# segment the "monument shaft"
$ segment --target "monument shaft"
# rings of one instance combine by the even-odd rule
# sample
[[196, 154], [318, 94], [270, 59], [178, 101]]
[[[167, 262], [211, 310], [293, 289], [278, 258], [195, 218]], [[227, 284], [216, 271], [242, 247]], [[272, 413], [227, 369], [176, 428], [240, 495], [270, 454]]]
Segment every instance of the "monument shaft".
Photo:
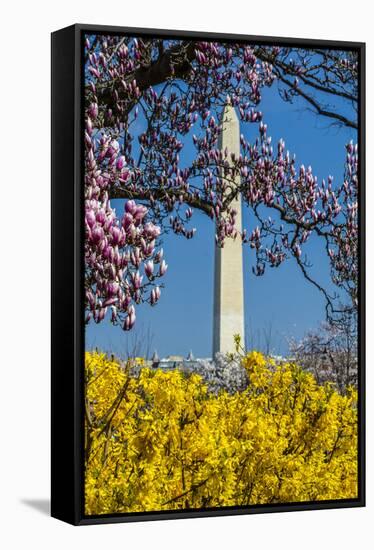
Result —
[[[225, 239], [224, 247], [215, 246], [215, 270], [214, 293], [214, 322], [213, 345], [213, 358], [217, 352], [225, 353], [234, 351], [234, 334], [239, 334], [244, 344], [244, 298], [242, 242], [239, 235], [235, 240], [230, 238]], [[235, 110], [230, 106], [226, 106], [223, 113], [222, 122], [222, 131], [220, 139], [220, 150], [228, 149], [228, 158], [231, 163], [231, 152], [238, 156], [240, 152], [240, 133], [239, 122]], [[230, 205], [237, 211], [236, 226], [240, 231], [242, 228], [242, 213], [241, 196], [239, 195]], [[237, 175], [238, 183], [240, 183], [240, 175]]]

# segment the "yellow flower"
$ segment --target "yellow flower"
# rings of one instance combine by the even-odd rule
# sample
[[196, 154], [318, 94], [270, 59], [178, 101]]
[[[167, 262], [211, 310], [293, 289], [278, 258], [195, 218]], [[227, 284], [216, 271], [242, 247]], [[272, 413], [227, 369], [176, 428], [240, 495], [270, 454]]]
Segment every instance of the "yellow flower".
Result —
[[133, 375], [127, 365], [99, 353], [87, 351], [85, 363], [85, 453], [86, 463], [85, 486], [85, 510], [88, 515], [97, 514], [306, 501], [353, 498], [357, 496], [357, 393], [352, 387], [342, 396], [330, 385], [318, 386], [313, 376], [292, 363], [275, 364], [258, 352], [250, 352], [241, 361], [248, 374], [249, 384], [246, 390], [232, 395], [222, 391], [217, 395], [210, 393], [200, 376], [184, 374], [178, 370], [167, 372], [147, 368], [144, 359], [136, 358], [136, 363], [143, 366], [138, 375]]

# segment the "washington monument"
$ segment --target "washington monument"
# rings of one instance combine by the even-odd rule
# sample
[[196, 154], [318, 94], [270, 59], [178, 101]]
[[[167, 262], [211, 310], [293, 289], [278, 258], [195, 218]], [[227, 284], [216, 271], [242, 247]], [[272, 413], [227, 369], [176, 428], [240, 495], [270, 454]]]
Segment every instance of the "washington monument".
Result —
[[[239, 235], [236, 239], [226, 238], [223, 247], [215, 246], [214, 303], [213, 358], [217, 352], [227, 353], [234, 351], [234, 334], [239, 334], [244, 343], [244, 295], [242, 242]], [[238, 157], [240, 150], [240, 133], [239, 122], [234, 107], [226, 105], [222, 115], [222, 131], [220, 137], [219, 146], [222, 151], [227, 147], [229, 160], [232, 152]], [[236, 224], [238, 230], [242, 230], [242, 216], [241, 195], [232, 201], [231, 206], [237, 211]], [[240, 184], [240, 175], [238, 175], [235, 183]]]

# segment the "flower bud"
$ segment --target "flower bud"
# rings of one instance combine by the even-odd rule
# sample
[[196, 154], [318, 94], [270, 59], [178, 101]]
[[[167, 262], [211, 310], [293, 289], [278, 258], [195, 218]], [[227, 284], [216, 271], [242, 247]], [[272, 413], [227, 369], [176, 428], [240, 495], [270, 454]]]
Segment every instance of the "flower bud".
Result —
[[150, 279], [153, 275], [154, 268], [154, 264], [152, 260], [148, 260], [144, 265], [145, 272], [148, 278]]
[[122, 170], [126, 164], [126, 160], [124, 156], [120, 156], [117, 160], [116, 165], [117, 170]]
[[166, 273], [168, 266], [165, 262], [165, 260], [162, 260], [159, 270], [159, 275], [162, 276]]

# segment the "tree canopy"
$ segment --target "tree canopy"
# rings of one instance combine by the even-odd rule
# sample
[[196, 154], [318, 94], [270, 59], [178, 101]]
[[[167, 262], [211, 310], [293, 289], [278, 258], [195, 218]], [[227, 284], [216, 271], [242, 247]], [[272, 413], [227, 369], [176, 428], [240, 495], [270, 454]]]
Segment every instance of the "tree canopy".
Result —
[[[312, 111], [331, 124], [356, 129], [358, 101], [358, 61], [356, 52], [350, 51], [277, 47], [243, 43], [176, 40], [144, 37], [88, 35], [85, 44], [85, 260], [86, 320], [100, 322], [109, 314], [112, 322], [129, 331], [135, 324], [137, 305], [145, 301], [154, 306], [160, 298], [163, 276], [168, 268], [159, 242], [166, 231], [189, 239], [194, 237], [193, 214], [196, 209], [210, 217], [215, 225], [217, 246], [224, 246], [226, 239], [241, 239], [244, 246], [250, 246], [256, 256], [255, 275], [262, 276], [268, 267], [276, 268], [292, 257], [308, 281], [315, 285], [325, 298], [327, 319], [336, 320], [357, 309], [358, 247], [358, 148], [354, 142], [347, 143], [345, 164], [339, 183], [328, 176], [319, 182], [310, 166], [298, 165], [282, 139], [273, 146], [266, 116], [260, 109], [263, 87], [277, 86], [283, 100], [290, 103], [300, 97]], [[219, 149], [220, 121], [226, 107], [236, 109], [242, 128], [255, 124], [258, 136], [251, 142], [241, 135], [241, 153], [237, 155]], [[329, 294], [322, 283], [312, 277], [304, 247], [313, 234], [320, 239], [329, 260], [332, 280], [339, 292], [339, 301]], [[236, 226], [236, 212], [230, 203], [240, 195], [258, 222], [253, 231]], [[194, 154], [190, 163], [181, 154], [187, 142], [192, 143]], [[115, 212], [110, 201], [117, 198], [125, 199], [124, 212]]]

